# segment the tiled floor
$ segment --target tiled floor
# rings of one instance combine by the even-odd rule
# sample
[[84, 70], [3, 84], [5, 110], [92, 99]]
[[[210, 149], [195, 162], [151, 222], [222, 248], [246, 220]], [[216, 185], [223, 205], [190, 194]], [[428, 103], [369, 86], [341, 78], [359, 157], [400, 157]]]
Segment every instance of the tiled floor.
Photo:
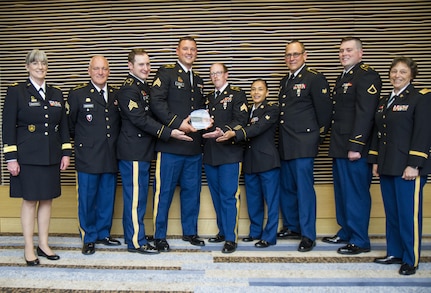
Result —
[[0, 292], [93, 292], [98, 290], [108, 292], [256, 292], [431, 292], [431, 237], [424, 237], [422, 247], [422, 258], [419, 269], [414, 276], [402, 276], [398, 274], [399, 265], [380, 265], [372, 263], [374, 257], [385, 255], [385, 240], [381, 238], [372, 238], [372, 252], [350, 257], [343, 256], [336, 253], [337, 245], [325, 244], [318, 239], [317, 245], [312, 251], [304, 253], [297, 252], [298, 240], [279, 240], [278, 244], [265, 249], [258, 249], [251, 243], [240, 242], [236, 252], [228, 255], [221, 253], [222, 244], [207, 244], [203, 247], [196, 247], [177, 238], [170, 238], [171, 252], [154, 255], [145, 255], [127, 252], [125, 244], [118, 247], [96, 246], [97, 251], [94, 255], [86, 256], [81, 253], [81, 243], [78, 236], [50, 236], [50, 245], [62, 258], [58, 261], [51, 261], [40, 257], [40, 267], [27, 267], [24, 262], [22, 236], [6, 235], [0, 236]]

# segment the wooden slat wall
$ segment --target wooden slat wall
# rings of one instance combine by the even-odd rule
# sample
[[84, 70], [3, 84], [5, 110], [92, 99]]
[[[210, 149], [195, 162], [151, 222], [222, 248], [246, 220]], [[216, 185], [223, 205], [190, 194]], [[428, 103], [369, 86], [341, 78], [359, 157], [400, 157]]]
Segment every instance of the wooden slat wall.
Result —
[[[194, 35], [198, 42], [199, 53], [195, 68], [204, 78], [207, 92], [212, 89], [208, 75], [210, 63], [222, 61], [230, 67], [230, 81], [248, 92], [252, 80], [259, 77], [266, 79], [269, 83], [272, 99], [276, 98], [279, 81], [286, 72], [286, 67], [283, 59], [285, 43], [292, 39], [298, 39], [304, 42], [309, 53], [307, 64], [324, 73], [332, 86], [341, 69], [338, 59], [338, 48], [341, 37], [352, 35], [360, 37], [364, 43], [364, 60], [380, 72], [384, 81], [384, 94], [390, 87], [387, 75], [389, 64], [395, 55], [404, 55], [412, 57], [418, 62], [420, 73], [414, 83], [419, 87], [431, 87], [431, 2], [426, 0], [409, 1], [238, 1], [86, 1], [71, 0], [67, 1], [2, 1], [0, 8], [0, 107], [3, 103], [7, 85], [13, 82], [24, 80], [27, 76], [24, 66], [25, 54], [35, 47], [46, 50], [49, 60], [48, 82], [61, 87], [66, 97], [70, 88], [79, 83], [88, 81], [87, 66], [90, 57], [95, 54], [103, 54], [110, 60], [111, 70], [110, 82], [119, 86], [127, 73], [127, 54], [132, 47], [144, 47], [150, 53], [154, 75], [159, 65], [176, 61], [175, 49], [179, 36]], [[331, 161], [327, 157], [328, 141], [327, 139], [316, 162], [316, 183], [331, 183]], [[74, 166], [63, 174], [63, 184], [75, 184]], [[8, 177], [2, 155], [2, 184], [8, 184]]]

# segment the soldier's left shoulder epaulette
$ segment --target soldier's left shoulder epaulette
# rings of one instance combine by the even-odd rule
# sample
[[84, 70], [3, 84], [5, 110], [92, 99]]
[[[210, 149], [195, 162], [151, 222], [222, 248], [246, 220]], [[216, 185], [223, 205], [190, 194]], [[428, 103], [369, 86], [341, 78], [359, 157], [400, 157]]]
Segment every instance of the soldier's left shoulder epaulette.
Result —
[[175, 67], [175, 64], [167, 64], [162, 67], [166, 68], [171, 69]]
[[15, 82], [11, 84], [10, 87], [14, 87], [18, 85], [20, 83], [17, 82]]
[[110, 86], [112, 89], [119, 90], [119, 86], [115, 85], [110, 85]]
[[278, 102], [268, 102], [268, 106], [278, 106], [279, 105]]
[[88, 84], [89, 83], [84, 83], [80, 84], [74, 87], [73, 90], [75, 90], [86, 87]]
[[308, 68], [307, 66], [307, 71], [311, 73], [316, 74], [316, 75], [320, 73], [316, 70], [312, 68]]
[[60, 90], [62, 89], [58, 86], [53, 85], [50, 87], [55, 88], [59, 90]]
[[231, 89], [235, 91], [241, 91], [241, 88], [237, 86], [231, 86]]
[[362, 70], [366, 71], [370, 70], [374, 70], [374, 69], [373, 67], [369, 65], [364, 63], [365, 64], [361, 64], [360, 67]]
[[133, 84], [135, 80], [132, 78], [126, 78], [123, 83], [123, 87], [125, 85], [133, 85]]
[[431, 92], [431, 90], [427, 88], [425, 88], [419, 91], [419, 93], [421, 93], [423, 95], [427, 94]]

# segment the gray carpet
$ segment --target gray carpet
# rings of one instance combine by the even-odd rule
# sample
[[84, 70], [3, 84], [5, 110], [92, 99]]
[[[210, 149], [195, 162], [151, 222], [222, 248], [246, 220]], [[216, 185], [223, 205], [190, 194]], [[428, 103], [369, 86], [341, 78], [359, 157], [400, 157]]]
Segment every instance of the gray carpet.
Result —
[[62, 257], [59, 261], [52, 261], [39, 257], [41, 265], [37, 267], [26, 267], [23, 255], [23, 240], [21, 235], [0, 235], [0, 292], [189, 292], [362, 292], [431, 292], [431, 237], [424, 237], [422, 245], [422, 256], [419, 269], [414, 276], [402, 276], [398, 274], [399, 265], [379, 265], [372, 262], [373, 258], [385, 255], [385, 240], [381, 237], [372, 238], [372, 252], [348, 257], [336, 254], [337, 245], [325, 244], [318, 238], [316, 247], [311, 252], [301, 253], [297, 251], [298, 240], [279, 240], [277, 245], [262, 249], [255, 248], [253, 243], [240, 242], [237, 251], [232, 254], [221, 254], [222, 244], [211, 244], [207, 242], [205, 247], [195, 247], [177, 237], [168, 238], [172, 251], [155, 255], [145, 255], [127, 252], [125, 244], [118, 247], [96, 246], [96, 253], [89, 256], [81, 254], [81, 243], [78, 235], [50, 236], [50, 244], [54, 251]]

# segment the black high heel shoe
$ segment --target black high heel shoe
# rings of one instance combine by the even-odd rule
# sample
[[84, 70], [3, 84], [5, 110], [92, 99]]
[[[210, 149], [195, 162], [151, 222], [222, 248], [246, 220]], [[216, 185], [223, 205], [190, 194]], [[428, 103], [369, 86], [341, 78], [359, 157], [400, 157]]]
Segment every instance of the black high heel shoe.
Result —
[[27, 266], [36, 266], [40, 265], [40, 262], [38, 258], [35, 259], [30, 261], [26, 259], [25, 254], [24, 257], [26, 261]]
[[49, 260], [59, 260], [60, 258], [60, 256], [56, 254], [52, 255], [47, 255], [38, 245], [37, 250], [37, 255], [43, 257], [45, 257]]

